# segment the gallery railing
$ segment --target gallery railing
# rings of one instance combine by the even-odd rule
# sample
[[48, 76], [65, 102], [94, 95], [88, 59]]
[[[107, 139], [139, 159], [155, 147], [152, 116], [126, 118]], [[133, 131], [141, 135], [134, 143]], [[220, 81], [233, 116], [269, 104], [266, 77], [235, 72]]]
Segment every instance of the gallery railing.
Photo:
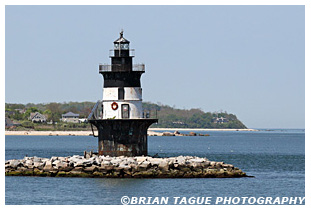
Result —
[[145, 72], [145, 64], [135, 64], [131, 66], [133, 67], [122, 64], [115, 64], [111, 65], [105, 64], [100, 64], [99, 67], [99, 72], [103, 72], [118, 71], [124, 71], [124, 69], [131, 69], [132, 71], [136, 71]]

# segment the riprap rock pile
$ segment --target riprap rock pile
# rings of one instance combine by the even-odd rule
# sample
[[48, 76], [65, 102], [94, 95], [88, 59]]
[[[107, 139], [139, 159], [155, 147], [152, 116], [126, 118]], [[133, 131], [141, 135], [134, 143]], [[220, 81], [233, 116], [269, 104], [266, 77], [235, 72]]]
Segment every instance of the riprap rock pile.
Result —
[[183, 156], [163, 158], [155, 158], [142, 156], [132, 157], [126, 157], [122, 156], [118, 157], [100, 156], [94, 156], [90, 158], [84, 158], [83, 156], [75, 155], [74, 156], [64, 157], [38, 158], [40, 157], [26, 157], [23, 159], [15, 160], [9, 160], [5, 162], [5, 175], [10, 176], [35, 176], [68, 177], [92, 177], [115, 178], [221, 178], [244, 177], [248, 176], [240, 169], [230, 164], [226, 164], [222, 162], [209, 161], [207, 158], [203, 158], [191, 156]]

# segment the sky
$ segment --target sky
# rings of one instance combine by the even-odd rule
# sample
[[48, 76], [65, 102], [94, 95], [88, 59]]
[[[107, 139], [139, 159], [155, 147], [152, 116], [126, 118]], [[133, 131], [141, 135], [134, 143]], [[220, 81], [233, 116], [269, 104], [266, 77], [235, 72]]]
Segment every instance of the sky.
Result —
[[110, 63], [109, 50], [113, 48], [113, 41], [119, 37], [119, 32], [123, 29], [125, 38], [131, 41], [130, 47], [135, 49], [134, 63], [145, 63], [147, 72], [142, 76], [143, 101], [165, 104], [183, 109], [199, 108], [207, 112], [224, 111], [235, 114], [248, 128], [305, 128], [305, 6], [200, 6], [5, 6], [5, 103], [41, 103], [79, 101], [77, 102], [102, 100], [103, 77], [98, 73], [98, 64], [103, 63]]

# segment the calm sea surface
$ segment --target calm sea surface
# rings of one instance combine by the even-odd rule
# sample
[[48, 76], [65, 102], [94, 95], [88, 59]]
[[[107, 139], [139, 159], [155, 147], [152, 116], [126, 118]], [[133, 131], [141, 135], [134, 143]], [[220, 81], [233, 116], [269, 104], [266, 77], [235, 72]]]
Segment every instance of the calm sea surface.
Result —
[[[162, 157], [186, 155], [206, 157], [210, 160], [221, 161], [232, 164], [255, 178], [215, 179], [116, 179], [82, 178], [32, 177], [5, 177], [5, 204], [78, 204], [82, 205], [107, 204], [120, 204], [121, 196], [138, 197], [170, 197], [173, 205], [173, 197], [230, 197], [305, 197], [305, 130], [277, 130], [257, 132], [237, 131], [229, 131], [199, 132], [211, 134], [210, 136], [184, 137], [160, 137], [152, 136], [148, 137], [148, 147], [150, 156], [157, 154]], [[25, 155], [41, 157], [83, 155], [84, 150], [97, 150], [97, 138], [80, 136], [5, 136], [5, 159], [22, 159]]]

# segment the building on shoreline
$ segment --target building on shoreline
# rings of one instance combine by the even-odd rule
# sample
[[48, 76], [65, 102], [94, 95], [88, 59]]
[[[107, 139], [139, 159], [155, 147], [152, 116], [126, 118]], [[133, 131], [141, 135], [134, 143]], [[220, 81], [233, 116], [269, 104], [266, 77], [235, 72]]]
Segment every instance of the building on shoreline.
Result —
[[218, 123], [220, 124], [225, 123], [230, 121], [226, 118], [224, 117], [223, 117], [217, 117], [213, 118], [213, 123]]
[[79, 123], [79, 116], [81, 115], [77, 114], [73, 113], [74, 112], [66, 112], [68, 113], [62, 114], [62, 118], [61, 121], [66, 122], [75, 123]]
[[33, 122], [38, 123], [45, 123], [47, 120], [47, 116], [44, 115], [38, 112], [34, 112], [36, 113], [31, 113], [29, 119], [30, 120]]

